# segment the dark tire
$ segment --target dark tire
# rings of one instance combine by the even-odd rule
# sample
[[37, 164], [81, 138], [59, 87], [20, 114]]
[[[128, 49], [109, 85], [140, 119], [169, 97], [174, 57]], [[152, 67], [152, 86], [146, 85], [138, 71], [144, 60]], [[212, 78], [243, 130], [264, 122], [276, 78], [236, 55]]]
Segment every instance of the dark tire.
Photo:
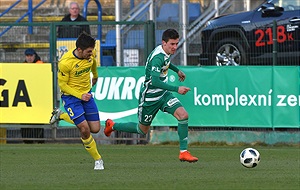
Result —
[[227, 38], [218, 42], [214, 49], [210, 59], [211, 61], [211, 65], [224, 66], [235, 66], [246, 65], [248, 64], [246, 52], [244, 48], [239, 40], [235, 38]]

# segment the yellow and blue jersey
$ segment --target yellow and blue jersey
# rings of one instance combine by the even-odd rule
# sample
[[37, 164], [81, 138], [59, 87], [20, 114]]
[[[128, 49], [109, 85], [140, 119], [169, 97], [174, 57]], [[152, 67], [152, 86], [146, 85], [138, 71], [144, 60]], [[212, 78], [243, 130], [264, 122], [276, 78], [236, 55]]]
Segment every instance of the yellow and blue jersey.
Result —
[[63, 95], [71, 95], [81, 99], [82, 94], [87, 93], [90, 91], [91, 87], [90, 72], [94, 73], [93, 74], [93, 78], [97, 78], [98, 77], [96, 60], [94, 56], [91, 56], [90, 60], [78, 58], [74, 53], [74, 49], [73, 49], [64, 54], [60, 60], [58, 64], [58, 84]]

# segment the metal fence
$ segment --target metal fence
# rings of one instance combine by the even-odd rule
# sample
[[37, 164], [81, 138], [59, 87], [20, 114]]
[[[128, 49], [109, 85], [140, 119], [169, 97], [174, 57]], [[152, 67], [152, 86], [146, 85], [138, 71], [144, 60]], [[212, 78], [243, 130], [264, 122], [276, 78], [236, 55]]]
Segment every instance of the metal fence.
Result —
[[[22, 143], [31, 144], [36, 143], [40, 144], [47, 143], [81, 143], [81, 136], [79, 130], [75, 127], [69, 127], [65, 128], [63, 127], [59, 128], [55, 127], [49, 127], [49, 125], [16, 125], [12, 126], [10, 125], [6, 125], [6, 128], [0, 128], [0, 143]], [[145, 144], [149, 142], [150, 134], [145, 135], [125, 133], [126, 132], [118, 132], [112, 133], [111, 137], [106, 137], [103, 133], [104, 126], [100, 128], [102, 129], [96, 134], [92, 134], [94, 138], [97, 143], [106, 144]]]
[[[47, 23], [0, 23], [0, 32], [10, 28], [7, 32], [0, 33], [0, 54], [1, 62], [12, 63], [16, 62], [16, 63], [24, 61], [24, 51], [28, 48], [34, 48], [44, 62], [56, 63], [59, 58], [59, 50], [56, 44], [61, 40], [66, 46], [75, 47], [74, 39], [70, 38], [57, 38], [57, 32], [59, 26], [70, 27], [74, 23], [60, 22]], [[103, 55], [112, 55], [115, 59], [116, 43], [116, 37], [115, 33], [117, 24], [123, 25], [124, 31], [122, 34], [122, 46], [126, 49], [138, 49], [140, 54], [137, 65], [142, 65], [145, 58], [144, 59], [145, 50], [152, 49], [154, 46], [148, 47], [151, 43], [147, 41], [147, 34], [149, 39], [154, 39], [156, 38], [149, 33], [149, 26], [154, 24], [150, 22], [141, 22], [136, 21], [128, 22], [106, 22], [88, 22], [91, 31], [91, 35], [95, 37], [98, 41], [98, 54], [103, 53]], [[33, 34], [28, 34], [28, 28], [32, 28], [34, 32]], [[86, 23], [77, 23], [76, 26], [86, 25]], [[101, 25], [102, 30], [97, 29]], [[99, 33], [101, 34], [99, 39], [98, 37]]]

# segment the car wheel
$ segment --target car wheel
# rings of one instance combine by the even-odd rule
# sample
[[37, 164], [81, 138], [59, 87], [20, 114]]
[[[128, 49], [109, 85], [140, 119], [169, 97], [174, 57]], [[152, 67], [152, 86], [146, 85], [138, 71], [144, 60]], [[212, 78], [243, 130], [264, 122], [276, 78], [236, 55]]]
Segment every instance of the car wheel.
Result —
[[214, 64], [218, 66], [235, 66], [246, 65], [247, 63], [246, 54], [245, 50], [238, 40], [234, 38], [226, 38], [228, 39], [224, 39], [217, 43], [214, 50], [215, 53], [212, 55], [212, 59], [210, 59], [215, 61], [211, 64], [215, 65]]

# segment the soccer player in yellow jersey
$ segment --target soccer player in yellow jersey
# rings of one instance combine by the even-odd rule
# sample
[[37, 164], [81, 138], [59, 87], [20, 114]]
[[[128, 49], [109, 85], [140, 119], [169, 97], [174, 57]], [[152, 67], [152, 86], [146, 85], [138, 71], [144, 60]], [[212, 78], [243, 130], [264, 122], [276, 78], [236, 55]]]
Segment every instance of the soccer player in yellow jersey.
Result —
[[81, 139], [85, 148], [93, 158], [95, 161], [95, 165], [94, 170], [104, 170], [103, 161], [97, 149], [96, 143], [91, 134], [92, 133], [96, 133], [100, 131], [100, 123], [99, 112], [91, 92], [91, 86], [90, 71], [93, 74], [92, 85], [96, 84], [98, 77], [96, 60], [93, 55], [93, 51], [95, 47], [95, 39], [88, 34], [84, 32], [82, 32], [76, 41], [76, 49], [68, 51], [60, 60], [58, 64], [58, 84], [62, 93], [61, 98], [65, 109], [71, 119], [80, 131], [81, 135]]
[[[49, 123], [52, 125], [61, 120], [63, 120], [69, 123], [74, 124], [74, 122], [73, 122], [68, 114], [69, 113], [67, 113], [63, 111], [58, 107], [59, 108], [55, 108], [52, 113]], [[96, 58], [96, 51], [94, 48], [92, 57]], [[101, 66], [100, 63], [96, 66]], [[96, 61], [95, 58], [94, 61]]]

